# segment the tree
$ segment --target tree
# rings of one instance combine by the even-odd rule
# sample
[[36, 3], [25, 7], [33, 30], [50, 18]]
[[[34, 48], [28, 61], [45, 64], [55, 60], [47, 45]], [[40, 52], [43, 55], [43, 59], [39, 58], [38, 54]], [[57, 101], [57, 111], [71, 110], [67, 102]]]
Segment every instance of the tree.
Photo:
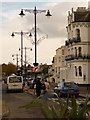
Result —
[[6, 73], [6, 75], [9, 75], [13, 73], [16, 73], [16, 69], [17, 70], [15, 65], [9, 62], [8, 64], [2, 64], [2, 73]]

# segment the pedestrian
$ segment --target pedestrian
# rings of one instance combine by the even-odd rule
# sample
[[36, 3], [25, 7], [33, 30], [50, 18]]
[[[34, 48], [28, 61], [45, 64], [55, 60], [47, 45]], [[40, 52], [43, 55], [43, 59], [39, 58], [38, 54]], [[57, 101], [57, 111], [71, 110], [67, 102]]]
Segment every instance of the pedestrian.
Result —
[[34, 84], [34, 94], [36, 94], [36, 84]]
[[63, 78], [61, 83], [62, 87], [64, 87], [65, 78], [64, 80]]
[[39, 97], [41, 93], [41, 82], [39, 78], [36, 82], [36, 93], [37, 97]]
[[46, 89], [44, 91], [44, 96], [46, 100], [48, 97], [48, 91], [50, 87], [50, 86], [49, 82], [45, 79], [45, 83]]
[[46, 89], [45, 81], [43, 79], [41, 88], [43, 91], [43, 95], [45, 93]]

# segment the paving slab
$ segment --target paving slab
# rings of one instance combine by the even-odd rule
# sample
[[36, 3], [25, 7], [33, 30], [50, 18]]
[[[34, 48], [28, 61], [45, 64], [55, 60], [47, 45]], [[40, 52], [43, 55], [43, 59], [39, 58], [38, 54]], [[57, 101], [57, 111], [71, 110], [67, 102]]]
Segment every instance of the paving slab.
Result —
[[2, 117], [5, 117], [9, 115], [10, 111], [8, 105], [5, 101], [2, 101], [2, 107], [3, 105], [2, 110]]

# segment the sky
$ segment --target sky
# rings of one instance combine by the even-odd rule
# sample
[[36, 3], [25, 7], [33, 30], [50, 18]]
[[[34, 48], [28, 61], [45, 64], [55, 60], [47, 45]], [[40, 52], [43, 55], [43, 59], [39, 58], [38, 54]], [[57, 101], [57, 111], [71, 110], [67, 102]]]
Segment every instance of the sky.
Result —
[[[33, 29], [35, 24], [34, 23], [34, 15], [33, 13], [29, 13], [24, 11], [25, 15], [24, 17], [20, 17], [19, 14], [21, 9], [34, 9], [35, 5], [37, 8], [37, 10], [50, 10], [52, 17], [48, 18], [44, 15], [47, 13], [37, 13], [37, 42], [37, 61], [40, 65], [40, 63], [46, 64], [44, 63], [51, 64], [52, 64], [52, 60], [56, 52], [56, 49], [60, 47], [65, 44], [65, 40], [67, 40], [67, 33], [66, 29], [67, 23], [67, 19], [68, 11], [72, 11], [71, 10], [73, 7], [75, 11], [77, 7], [88, 7], [88, 0], [79, 0], [79, 2], [78, 2], [71, 0], [67, 2], [64, 0], [57, 0], [53, 1], [49, 0], [43, 0], [43, 2], [42, 2], [39, 0], [32, 0], [34, 1], [26, 0], [13, 0], [13, 2], [9, 0], [1, 0], [0, 5], [0, 29], [0, 64], [4, 63], [13, 62], [15, 65], [16, 63], [16, 54], [19, 54], [20, 56], [20, 51], [19, 50], [21, 43], [21, 36], [17, 34], [14, 35], [16, 36], [12, 38], [11, 36], [12, 32], [21, 32], [21, 30], [24, 32], [32, 32], [33, 37], [31, 38], [28, 37], [28, 35], [24, 35], [23, 37], [23, 41], [24, 43], [23, 48], [27, 47], [29, 48], [33, 48], [31, 52], [28, 48], [27, 50], [27, 61], [29, 64], [33, 64], [35, 56], [34, 55], [34, 44], [32, 44], [32, 41], [34, 41], [34, 31]], [[14, 55], [15, 60], [13, 60], [12, 55]], [[19, 65], [20, 63], [20, 57], [19, 58]], [[41, 38], [45, 38], [46, 39], [41, 39]], [[25, 52], [24, 48], [23, 51], [24, 52]], [[23, 58], [25, 56], [24, 54]]]

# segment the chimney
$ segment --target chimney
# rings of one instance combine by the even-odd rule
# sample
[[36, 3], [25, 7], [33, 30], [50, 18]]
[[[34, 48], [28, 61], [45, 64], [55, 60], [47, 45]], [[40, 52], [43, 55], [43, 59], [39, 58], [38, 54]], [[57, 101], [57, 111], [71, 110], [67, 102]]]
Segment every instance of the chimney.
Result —
[[72, 9], [72, 14], [73, 12], [73, 7]]
[[86, 11], [86, 7], [78, 7], [76, 11], [78, 12], [81, 11], [79, 12], [83, 11]]
[[68, 16], [70, 16], [70, 11], [68, 11]]

